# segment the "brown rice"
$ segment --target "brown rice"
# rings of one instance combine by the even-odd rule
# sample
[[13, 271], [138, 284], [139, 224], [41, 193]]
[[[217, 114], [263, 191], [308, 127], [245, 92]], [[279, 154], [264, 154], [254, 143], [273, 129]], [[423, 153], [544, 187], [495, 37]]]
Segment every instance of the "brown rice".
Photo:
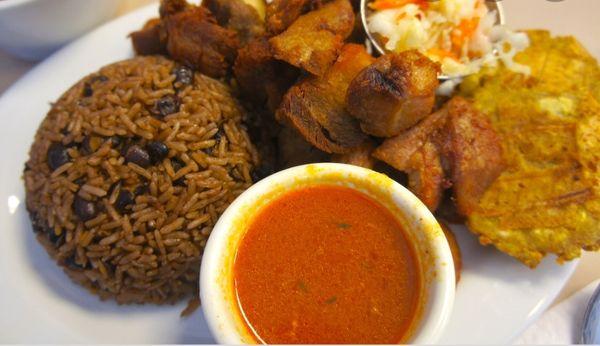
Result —
[[[166, 58], [149, 56], [134, 58], [107, 66], [77, 83], [56, 102], [38, 129], [24, 173], [27, 207], [38, 239], [72, 279], [103, 298], [113, 298], [120, 303], [172, 303], [197, 291], [200, 258], [208, 236], [218, 217], [237, 195], [251, 185], [251, 170], [259, 159], [242, 124], [245, 114], [225, 84], [197, 73], [187, 80], [177, 80], [174, 71], [182, 68]], [[149, 165], [127, 159], [131, 147], [136, 146], [148, 154], [148, 141], [158, 141], [169, 147], [167, 156]], [[178, 109], [168, 109], [165, 116], [157, 104], [166, 97], [178, 100], [165, 106], [178, 105]], [[57, 146], [50, 161], [48, 152], [52, 145]]]

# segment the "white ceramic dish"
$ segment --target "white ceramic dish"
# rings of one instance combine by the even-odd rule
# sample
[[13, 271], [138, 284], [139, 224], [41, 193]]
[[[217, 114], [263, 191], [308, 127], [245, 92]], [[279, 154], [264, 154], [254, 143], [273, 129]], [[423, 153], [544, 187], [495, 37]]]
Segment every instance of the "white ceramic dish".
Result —
[[[27, 153], [37, 127], [49, 108], [49, 102], [56, 100], [69, 86], [85, 75], [108, 63], [133, 56], [132, 49], [127, 37], [128, 33], [142, 26], [145, 21], [157, 14], [157, 6], [149, 6], [101, 27], [63, 49], [35, 68], [0, 98], [0, 115], [2, 122], [0, 129], [0, 229], [2, 234], [0, 248], [0, 342], [19, 343], [214, 343], [200, 311], [185, 320], [178, 316], [186, 302], [173, 306], [119, 306], [113, 302], [100, 302], [96, 297], [69, 281], [67, 277], [48, 257], [44, 250], [35, 241], [23, 203], [24, 191], [20, 177]], [[454, 228], [463, 252], [464, 268], [457, 290], [453, 314], [440, 342], [448, 344], [505, 344], [514, 339], [550, 305], [574, 270], [575, 261], [559, 267], [550, 257], [533, 271], [490, 247], [482, 247], [465, 228]], [[522, 1], [505, 1], [506, 16], [514, 20], [520, 15], [522, 21], [511, 23], [518, 27], [527, 27], [527, 14], [536, 11], [535, 7], [527, 9]], [[560, 23], [539, 23], [548, 28], [561, 28]], [[572, 5], [584, 15], [587, 9]], [[585, 36], [580, 31], [571, 34]]]
[[202, 261], [200, 281], [202, 308], [213, 335], [219, 343], [228, 344], [252, 343], [256, 339], [249, 332], [238, 312], [236, 296], [233, 290], [233, 264], [237, 249], [233, 244], [239, 244], [244, 235], [246, 222], [264, 206], [290, 190], [324, 184], [348, 187], [369, 195], [393, 210], [416, 246], [420, 258], [431, 258], [421, 264], [426, 284], [423, 312], [408, 342], [423, 344], [432, 344], [438, 342], [450, 317], [455, 294], [455, 277], [453, 260], [447, 240], [434, 217], [423, 203], [404, 187], [382, 174], [360, 167], [334, 163], [318, 163], [291, 168], [274, 174], [262, 180], [247, 190], [234, 201], [224, 213], [215, 226], [207, 243]]
[[38, 60], [44, 58], [61, 46], [88, 31], [113, 16], [119, 5], [119, 0], [21, 0], [1, 0], [0, 5], [0, 48], [27, 60]]

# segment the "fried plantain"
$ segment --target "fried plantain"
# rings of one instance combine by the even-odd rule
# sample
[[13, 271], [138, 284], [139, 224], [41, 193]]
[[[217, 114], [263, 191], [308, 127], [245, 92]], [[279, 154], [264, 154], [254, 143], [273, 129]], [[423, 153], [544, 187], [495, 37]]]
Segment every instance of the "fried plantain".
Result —
[[553, 37], [546, 31], [530, 31], [531, 47], [516, 56], [516, 61], [531, 66], [531, 76], [516, 74], [503, 67], [483, 71], [466, 79], [461, 88], [461, 93], [473, 99], [475, 106], [486, 114], [501, 140], [507, 169], [489, 187], [475, 208], [467, 214], [469, 230], [479, 235], [481, 244], [492, 244], [502, 251], [516, 258], [531, 267], [536, 267], [546, 254], [555, 254], [559, 262], [570, 260], [581, 256], [581, 249], [600, 250], [600, 104], [599, 82], [600, 68], [594, 58], [572, 37]]

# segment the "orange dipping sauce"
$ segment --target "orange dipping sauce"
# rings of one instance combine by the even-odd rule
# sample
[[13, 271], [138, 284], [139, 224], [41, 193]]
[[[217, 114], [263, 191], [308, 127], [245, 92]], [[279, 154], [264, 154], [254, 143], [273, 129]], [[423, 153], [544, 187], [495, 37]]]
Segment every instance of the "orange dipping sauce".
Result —
[[257, 342], [272, 343], [399, 343], [408, 338], [417, 318], [423, 294], [423, 281], [415, 250], [402, 226], [387, 208], [367, 195], [347, 187], [320, 185], [288, 192], [267, 205], [252, 219], [237, 251], [234, 267], [234, 283], [240, 311], [250, 332], [255, 336]]

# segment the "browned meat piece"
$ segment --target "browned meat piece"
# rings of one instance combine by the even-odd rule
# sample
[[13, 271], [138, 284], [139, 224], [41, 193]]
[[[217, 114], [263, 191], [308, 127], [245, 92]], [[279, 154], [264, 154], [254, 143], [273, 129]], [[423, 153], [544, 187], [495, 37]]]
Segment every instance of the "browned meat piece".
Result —
[[141, 30], [133, 32], [129, 35], [131, 38], [134, 50], [137, 55], [141, 55], [166, 54], [166, 33], [160, 19], [158, 18], [153, 18], [148, 21]]
[[299, 17], [303, 14], [321, 7], [330, 0], [273, 0], [268, 3], [266, 9], [266, 22], [267, 30], [270, 35], [277, 35], [284, 31]]
[[293, 87], [287, 92], [277, 113], [278, 119], [288, 123], [297, 129], [306, 140], [318, 148], [329, 153], [346, 153], [361, 145], [366, 137], [360, 130], [358, 122], [347, 113], [344, 106], [344, 100], [347, 88], [350, 82], [358, 72], [371, 63], [373, 59], [361, 45], [347, 44], [343, 49], [335, 64], [321, 78], [313, 76], [307, 78]]
[[190, 8], [192, 6], [185, 0], [161, 0], [159, 10], [159, 14], [161, 18], [165, 18], [169, 16], [177, 13], [182, 12]]
[[299, 73], [298, 69], [282, 61], [275, 60], [270, 50], [270, 46], [266, 37], [260, 37], [250, 42], [246, 47], [240, 49], [233, 68], [234, 75], [245, 99], [260, 107], [265, 106], [273, 113], [278, 108], [285, 93], [292, 85], [297, 78]]
[[395, 137], [386, 140], [373, 153], [374, 157], [401, 171], [405, 170], [409, 165], [410, 160], [414, 153], [433, 137], [437, 132], [445, 126], [448, 116], [448, 112], [446, 108], [442, 109], [428, 116], [417, 125]]
[[336, 59], [345, 39], [350, 35], [354, 27], [354, 14], [351, 5], [348, 0], [336, 0], [325, 5], [319, 9], [300, 16], [289, 28], [282, 33], [270, 39], [274, 55], [278, 59], [283, 60], [293, 65], [303, 69], [315, 75], [322, 76]]
[[342, 163], [358, 166], [370, 169], [373, 169], [376, 163], [375, 159], [373, 158], [372, 153], [375, 148], [375, 143], [369, 140], [367, 140], [364, 144], [352, 151], [348, 153], [344, 154], [336, 154], [332, 156], [332, 161]]
[[217, 78], [223, 77], [228, 72], [236, 57], [238, 42], [235, 32], [221, 27], [207, 9], [200, 7], [194, 7], [187, 10], [170, 15], [163, 19], [167, 34], [167, 51], [174, 60], [194, 68], [207, 75]]
[[255, 9], [241, 0], [203, 0], [202, 5], [210, 10], [215, 17], [219, 25], [236, 32], [241, 45], [244, 46], [250, 41], [255, 38], [265, 34], [265, 30], [264, 23]]
[[447, 103], [443, 109], [431, 115], [409, 130], [395, 137], [386, 140], [372, 155], [395, 168], [409, 173], [409, 187], [433, 212], [438, 206], [444, 189], [453, 185], [455, 201], [459, 212], [464, 215], [471, 212], [488, 187], [500, 174], [504, 168], [501, 145], [498, 136], [484, 116], [474, 109], [471, 103], [459, 97], [455, 97]]
[[468, 101], [459, 97], [455, 97], [448, 103], [449, 115], [448, 133], [449, 139], [449, 145], [443, 154], [450, 163], [451, 176], [456, 204], [459, 212], [464, 215], [468, 215], [472, 212], [487, 189], [496, 179], [504, 169], [500, 139], [487, 119]]
[[409, 178], [409, 189], [432, 211], [436, 210], [440, 202], [443, 193], [444, 185], [444, 172], [442, 168], [441, 159], [438, 150], [434, 143], [427, 142], [413, 154], [405, 170], [408, 174]]
[[350, 113], [360, 121], [362, 130], [372, 135], [380, 137], [391, 137], [414, 125], [420, 120], [431, 113], [435, 100], [435, 91], [439, 84], [437, 76], [440, 71], [440, 66], [415, 50], [394, 54], [386, 54], [381, 57], [373, 64], [361, 72], [352, 82], [349, 88], [346, 100]]
[[304, 164], [322, 162], [328, 162], [330, 159], [330, 155], [316, 148], [306, 141], [295, 129], [288, 127], [283, 127], [278, 136], [278, 169], [280, 170]]
[[273, 0], [267, 5], [266, 12], [266, 23], [269, 34], [276, 35], [284, 31], [301, 15], [308, 11], [311, 0]]

